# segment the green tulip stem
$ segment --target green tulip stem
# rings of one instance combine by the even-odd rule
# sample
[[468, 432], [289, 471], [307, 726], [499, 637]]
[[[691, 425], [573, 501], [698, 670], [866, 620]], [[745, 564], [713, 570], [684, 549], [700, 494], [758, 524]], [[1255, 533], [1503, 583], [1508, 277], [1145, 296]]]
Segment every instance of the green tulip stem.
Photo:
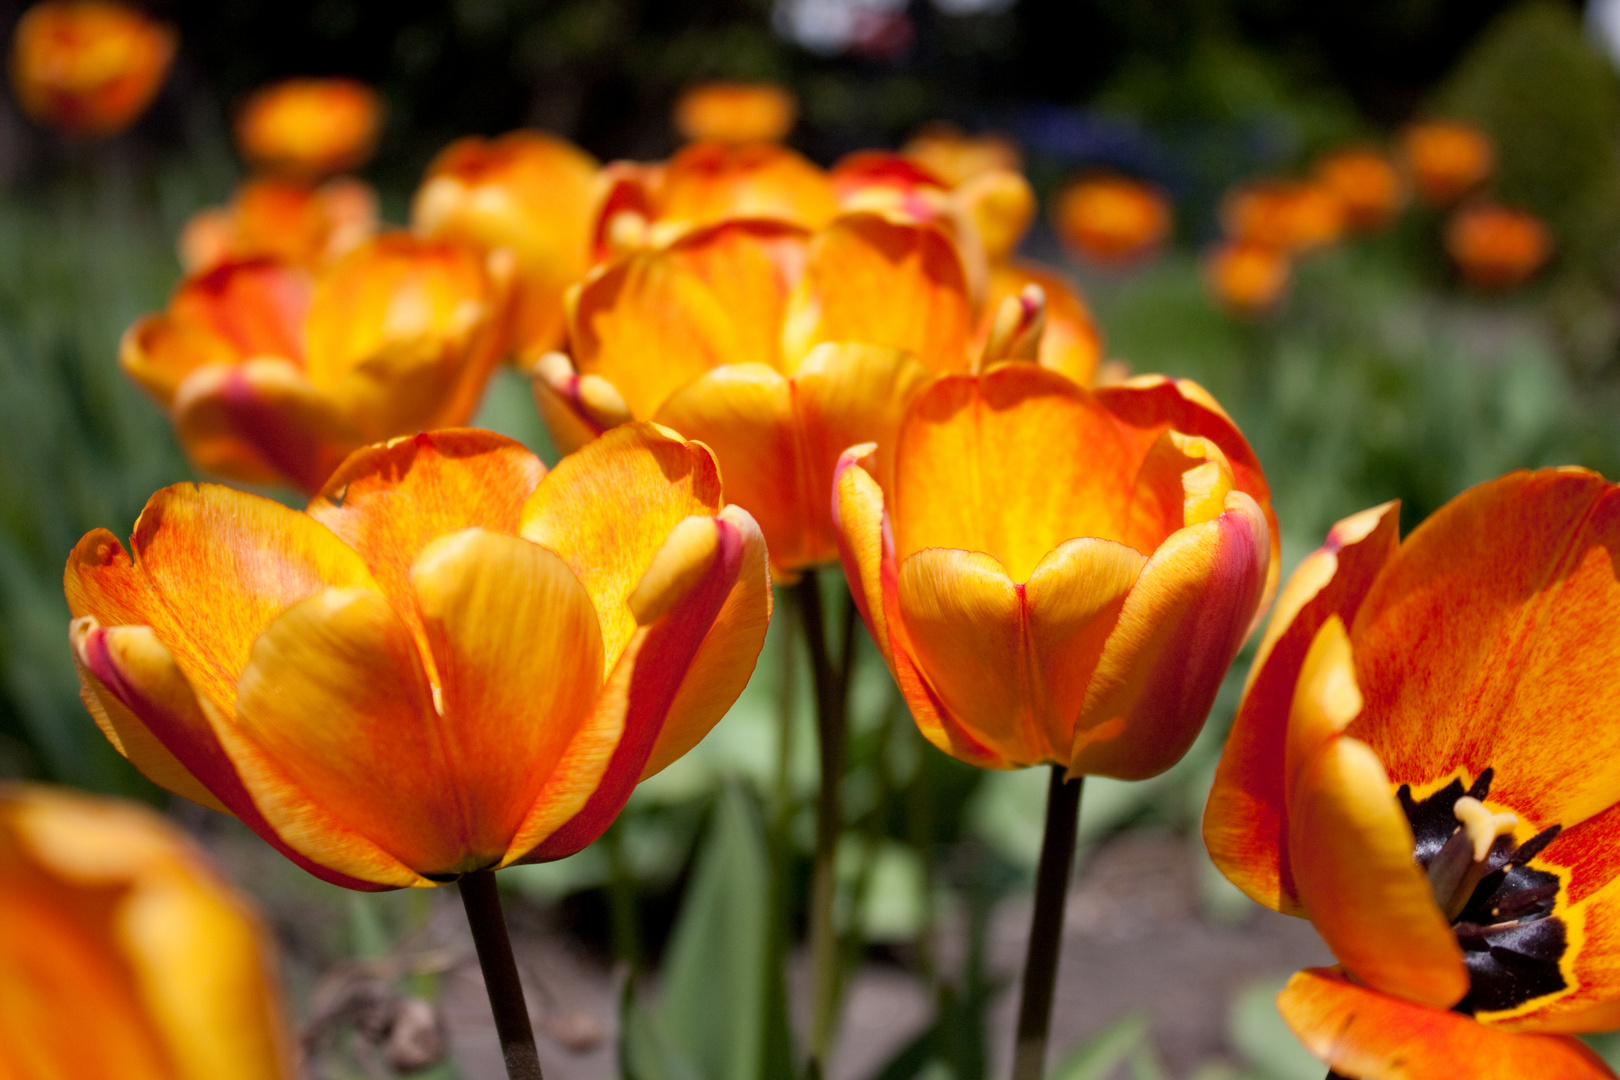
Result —
[[813, 971], [813, 1005], [810, 1058], [824, 1073], [836, 1027], [840, 987], [839, 952], [833, 913], [836, 890], [836, 850], [842, 827], [840, 797], [846, 745], [846, 703], [853, 648], [853, 602], [845, 617], [842, 670], [836, 670], [828, 651], [822, 602], [816, 571], [805, 571], [794, 591], [810, 656], [817, 707], [817, 724], [820, 764], [820, 783], [817, 806], [817, 828], [809, 916], [809, 934]]
[[458, 884], [486, 985], [509, 1080], [543, 1080], [532, 1027], [501, 904], [493, 871], [482, 870], [462, 875]]
[[1044, 1073], [1053, 997], [1061, 948], [1064, 913], [1075, 850], [1083, 777], [1065, 781], [1065, 767], [1052, 766], [1043, 841], [1037, 872], [1033, 914], [1023, 974], [1011, 1080], [1041, 1080]]

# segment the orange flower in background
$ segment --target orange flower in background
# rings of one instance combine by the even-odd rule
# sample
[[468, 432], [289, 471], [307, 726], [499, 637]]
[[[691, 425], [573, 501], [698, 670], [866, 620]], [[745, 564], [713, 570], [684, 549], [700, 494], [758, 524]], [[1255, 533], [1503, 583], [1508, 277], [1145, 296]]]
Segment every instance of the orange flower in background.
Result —
[[1172, 213], [1168, 198], [1155, 186], [1118, 176], [1094, 176], [1077, 181], [1065, 187], [1056, 200], [1052, 213], [1054, 229], [1066, 246], [1087, 258], [1109, 265], [1135, 262], [1161, 246], [1171, 231]]
[[605, 260], [620, 252], [668, 244], [691, 231], [734, 218], [785, 222], [813, 230], [829, 223], [838, 211], [830, 178], [824, 171], [791, 149], [766, 142], [736, 147], [715, 141], [689, 144], [663, 164], [614, 163], [604, 170], [604, 192], [593, 232], [595, 258]]
[[1181, 757], [1200, 729], [1220, 683], [1277, 577], [1277, 532], [1264, 475], [1242, 435], [1201, 387], [1151, 376], [1092, 393], [1034, 364], [1009, 362], [978, 375], [944, 377], [910, 402], [885, 470], [870, 444], [847, 450], [837, 468], [833, 500], [842, 558], [853, 594], [924, 735], [943, 751], [979, 767], [1007, 768], [1051, 762], [1076, 773], [1138, 778], [1156, 775]]
[[1017, 146], [1007, 137], [997, 133], [969, 136], [953, 124], [934, 121], [918, 129], [902, 147], [901, 153], [952, 187], [958, 186], [979, 175], [998, 170], [1021, 172], [1022, 162]]
[[1403, 154], [1419, 195], [1431, 205], [1442, 206], [1451, 204], [1483, 183], [1494, 169], [1494, 147], [1488, 136], [1473, 125], [1451, 120], [1436, 120], [1412, 124], [1405, 129], [1400, 140]]
[[1460, 209], [1447, 225], [1444, 245], [1465, 280], [1476, 288], [1489, 291], [1508, 290], [1523, 284], [1543, 267], [1552, 254], [1553, 242], [1548, 228], [1534, 215], [1488, 203], [1478, 203]]
[[150, 778], [196, 801], [233, 814], [289, 858], [323, 880], [358, 889], [431, 885], [476, 870], [565, 857], [598, 838], [636, 785], [694, 746], [740, 694], [762, 645], [772, 603], [763, 540], [747, 512], [723, 504], [719, 474], [709, 450], [649, 424], [611, 433], [550, 471], [519, 444], [488, 432], [457, 430], [423, 434], [363, 449], [350, 458], [305, 513], [227, 487], [179, 485], [155, 494], [137, 521], [128, 553], [106, 529], [89, 533], [74, 550], [65, 573], [73, 643], [87, 705], [112, 742]]
[[891, 432], [906, 401], [934, 371], [968, 370], [975, 321], [959, 259], [949, 240], [933, 226], [901, 224], [873, 214], [847, 215], [817, 234], [770, 221], [731, 222], [689, 234], [665, 248], [634, 252], [595, 269], [570, 301], [571, 359], [555, 353], [537, 365], [534, 393], [556, 443], [566, 452], [625, 420], [654, 419], [714, 448], [732, 499], [755, 514], [769, 544], [773, 568], [784, 575], [837, 557], [827, 510], [833, 467], [845, 446]]
[[123, 130], [145, 111], [166, 78], [178, 40], [172, 28], [155, 22], [136, 10], [109, 0], [46, 0], [31, 7], [17, 23], [12, 44], [11, 76], [20, 106], [34, 119], [73, 135], [100, 136]]
[[243, 156], [257, 168], [309, 179], [358, 168], [372, 156], [380, 133], [383, 108], [379, 94], [364, 84], [348, 78], [295, 78], [272, 84], [253, 93], [238, 116], [235, 135]]
[[1247, 317], [1257, 317], [1274, 309], [1286, 293], [1291, 274], [1291, 262], [1287, 254], [1269, 245], [1243, 242], [1225, 242], [1213, 249], [1204, 260], [1204, 276], [1209, 288], [1222, 305], [1237, 314]]
[[412, 224], [422, 235], [457, 238], [491, 249], [506, 248], [515, 255], [514, 297], [509, 333], [517, 359], [528, 362], [562, 343], [565, 333], [564, 292], [589, 268], [600, 172], [594, 159], [565, 140], [537, 131], [515, 131], [491, 140], [473, 136], [455, 141], [434, 159], [413, 201]]
[[1386, 155], [1371, 148], [1347, 148], [1324, 156], [1316, 163], [1315, 174], [1320, 184], [1334, 194], [1342, 204], [1349, 228], [1362, 233], [1376, 231], [1386, 226], [1403, 205], [1404, 195], [1401, 179], [1394, 165]]
[[673, 119], [678, 132], [688, 141], [711, 141], [735, 145], [759, 142], [779, 142], [792, 128], [797, 116], [797, 102], [793, 94], [782, 85], [766, 82], [731, 82], [717, 81], [696, 85], [683, 92], [676, 103]]
[[165, 312], [140, 319], [126, 333], [120, 347], [120, 363], [168, 412], [179, 440], [198, 469], [253, 483], [289, 483], [311, 493], [321, 490], [332, 470], [359, 446], [395, 435], [464, 423], [476, 407], [501, 349], [500, 319], [509, 289], [509, 262], [454, 243], [388, 232], [318, 272], [272, 259], [230, 262], [181, 281]]
[[316, 187], [278, 178], [261, 178], [242, 183], [227, 206], [206, 208], [191, 217], [177, 242], [181, 262], [188, 274], [202, 272], [229, 261], [266, 257], [314, 267], [329, 263], [371, 238], [377, 232], [377, 195], [367, 183], [343, 176]]
[[1343, 236], [1347, 223], [1346, 207], [1330, 188], [1317, 182], [1266, 180], [1236, 186], [1225, 196], [1221, 209], [1221, 223], [1228, 238], [1243, 243], [1259, 244], [1290, 252], [1303, 252], [1335, 242]]
[[173, 825], [138, 804], [36, 785], [0, 785], [0, 1056], [6, 1077], [141, 1080], [291, 1080], [295, 1073], [275, 983], [272, 943], [250, 907], [211, 870], [200, 853]]
[[1612, 933], [1620, 902], [1620, 727], [1613, 722], [1613, 671], [1620, 658], [1620, 489], [1590, 471], [1572, 468], [1515, 473], [1464, 492], [1399, 543], [1397, 508], [1389, 503], [1338, 522], [1322, 548], [1302, 561], [1284, 591], [1258, 653], [1205, 811], [1204, 836], [1217, 866], [1255, 901], [1311, 919], [1344, 968], [1301, 972], [1279, 1000], [1285, 1016], [1308, 1045], [1338, 1072], [1371, 1080], [1611, 1076], [1575, 1040], [1543, 1034], [1603, 1030], [1620, 1023], [1620, 948]]

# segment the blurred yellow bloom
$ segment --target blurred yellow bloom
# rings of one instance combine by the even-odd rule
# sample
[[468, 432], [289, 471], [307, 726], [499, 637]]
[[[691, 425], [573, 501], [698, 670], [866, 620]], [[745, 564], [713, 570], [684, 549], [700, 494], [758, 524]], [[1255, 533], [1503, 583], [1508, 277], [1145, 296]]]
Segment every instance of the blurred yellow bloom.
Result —
[[360, 82], [344, 78], [300, 78], [287, 80], [259, 89], [249, 98], [237, 119], [236, 136], [242, 155], [257, 168], [310, 179], [358, 168], [372, 156], [380, 131], [383, 108], [378, 93]]
[[391, 436], [464, 423], [475, 408], [501, 349], [500, 323], [510, 289], [510, 260], [457, 244], [394, 232], [373, 239], [326, 268], [315, 270], [269, 259], [229, 262], [181, 281], [164, 313], [144, 317], [126, 331], [120, 349], [120, 365], [167, 409], [179, 439], [197, 468], [251, 483], [290, 483], [310, 493], [320, 491], [330, 473], [355, 448]]
[[598, 163], [566, 140], [537, 131], [515, 131], [491, 140], [471, 135], [449, 145], [432, 162], [412, 204], [413, 227], [423, 235], [461, 239], [489, 249], [509, 249], [515, 257], [514, 293], [509, 328], [510, 347], [519, 361], [528, 361], [561, 344], [565, 331], [563, 293], [589, 269], [599, 181]]
[[1451, 204], [1483, 183], [1494, 169], [1495, 148], [1488, 136], [1475, 126], [1455, 120], [1432, 120], [1409, 125], [1402, 134], [1400, 141], [1404, 157], [1419, 195], [1431, 205], [1442, 206]]
[[952, 187], [958, 186], [977, 176], [997, 170], [1020, 172], [1022, 167], [1021, 156], [1015, 144], [1005, 136], [996, 133], [968, 136], [954, 125], [943, 122], [932, 122], [918, 129], [902, 147], [902, 154], [917, 163]]
[[1333, 152], [1318, 160], [1315, 170], [1316, 179], [1337, 197], [1343, 206], [1348, 226], [1359, 232], [1375, 231], [1385, 226], [1401, 208], [1405, 198], [1401, 177], [1386, 154], [1370, 148], [1353, 147]]
[[227, 206], [204, 208], [187, 221], [177, 244], [181, 262], [187, 273], [199, 273], [228, 261], [265, 257], [313, 267], [329, 263], [372, 237], [377, 229], [377, 195], [368, 183], [342, 176], [315, 187], [300, 182], [278, 178], [258, 178], [242, 183]]
[[1209, 288], [1224, 306], [1240, 315], [1254, 317], [1272, 310], [1286, 293], [1291, 275], [1291, 262], [1286, 253], [1272, 246], [1249, 242], [1224, 242], [1205, 255], [1204, 274]]
[[1062, 189], [1052, 211], [1053, 223], [1058, 236], [1068, 247], [1085, 257], [1104, 264], [1123, 264], [1133, 262], [1158, 249], [1169, 235], [1173, 216], [1169, 200], [1159, 188], [1130, 178], [1103, 175], [1083, 178]]
[[74, 135], [107, 135], [126, 128], [147, 108], [166, 77], [178, 43], [173, 29], [148, 18], [136, 10], [110, 0], [46, 0], [30, 8], [17, 23], [12, 46], [11, 75], [20, 105], [32, 118]]
[[775, 83], [716, 82], [700, 83], [683, 92], [675, 105], [674, 120], [677, 131], [688, 141], [712, 141], [736, 145], [758, 142], [778, 142], [788, 134], [797, 116], [797, 103], [793, 93]]
[[137, 804], [35, 785], [0, 785], [0, 1076], [29, 1080], [288, 1080], [295, 1076], [275, 979], [271, 943], [248, 904], [214, 874], [193, 845], [166, 821]]

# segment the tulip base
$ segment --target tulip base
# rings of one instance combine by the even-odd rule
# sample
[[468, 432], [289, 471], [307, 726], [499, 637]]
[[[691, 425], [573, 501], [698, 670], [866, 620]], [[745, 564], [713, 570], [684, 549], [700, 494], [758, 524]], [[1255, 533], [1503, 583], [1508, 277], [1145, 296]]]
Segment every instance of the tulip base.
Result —
[[530, 1019], [498, 894], [494, 871], [484, 870], [463, 875], [458, 883], [490, 1002], [509, 1080], [541, 1080], [542, 1074]]
[[1021, 988], [1021, 999], [1016, 1032], [1012, 1080], [1040, 1080], [1044, 1072], [1053, 995], [1059, 959], [1068, 886], [1073, 865], [1083, 778], [1065, 780], [1065, 767], [1052, 766], [1044, 834], [1037, 874], [1034, 906]]

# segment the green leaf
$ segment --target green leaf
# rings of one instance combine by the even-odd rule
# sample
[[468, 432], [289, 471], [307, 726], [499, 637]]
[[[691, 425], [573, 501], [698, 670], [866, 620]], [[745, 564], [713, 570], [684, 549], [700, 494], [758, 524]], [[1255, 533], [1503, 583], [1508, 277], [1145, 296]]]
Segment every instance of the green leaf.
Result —
[[661, 975], [658, 1021], [671, 1047], [691, 1066], [696, 1080], [759, 1080], [763, 1076], [791, 1076], [780, 954], [771, 946], [771, 872], [762, 823], [752, 800], [734, 785], [722, 791], [672, 936]]
[[666, 1036], [658, 1017], [643, 1007], [636, 999], [631, 983], [627, 979], [621, 999], [618, 1054], [623, 1080], [701, 1080]]
[[1237, 995], [1229, 1014], [1229, 1035], [1231, 1043], [1248, 1062], [1271, 1080], [1321, 1080], [1326, 1068], [1297, 1038], [1279, 1013], [1275, 998], [1287, 980], [1272, 978], [1250, 984]]
[[1122, 1064], [1131, 1060], [1133, 1076], [1139, 1076], [1136, 1055], [1147, 1046], [1148, 1018], [1144, 1012], [1133, 1011], [1104, 1029], [1071, 1053], [1051, 1074], [1051, 1080], [1103, 1080]]

